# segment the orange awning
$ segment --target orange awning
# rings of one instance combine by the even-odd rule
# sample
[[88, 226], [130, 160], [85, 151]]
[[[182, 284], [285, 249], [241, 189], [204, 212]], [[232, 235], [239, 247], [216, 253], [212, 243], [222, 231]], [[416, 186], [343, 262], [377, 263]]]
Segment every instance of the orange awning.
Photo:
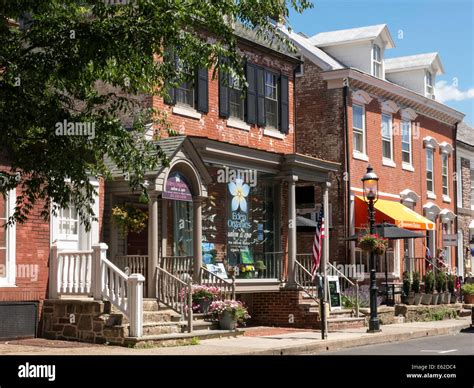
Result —
[[[402, 204], [398, 202], [380, 199], [375, 203], [376, 215], [375, 213], [376, 223], [388, 222], [392, 223], [401, 228], [417, 230], [435, 230], [435, 224], [431, 221]], [[366, 228], [368, 224], [367, 215], [367, 205], [362, 197], [356, 196], [355, 207], [355, 226], [359, 228], [362, 227]]]

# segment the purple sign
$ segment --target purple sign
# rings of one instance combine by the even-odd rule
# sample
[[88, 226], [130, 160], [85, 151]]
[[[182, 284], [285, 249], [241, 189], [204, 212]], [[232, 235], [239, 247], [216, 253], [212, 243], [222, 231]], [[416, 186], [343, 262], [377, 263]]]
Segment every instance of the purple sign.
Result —
[[181, 201], [185, 201], [192, 202], [192, 195], [189, 186], [184, 178], [178, 173], [174, 173], [169, 176], [166, 182], [165, 190], [162, 194], [163, 198]]

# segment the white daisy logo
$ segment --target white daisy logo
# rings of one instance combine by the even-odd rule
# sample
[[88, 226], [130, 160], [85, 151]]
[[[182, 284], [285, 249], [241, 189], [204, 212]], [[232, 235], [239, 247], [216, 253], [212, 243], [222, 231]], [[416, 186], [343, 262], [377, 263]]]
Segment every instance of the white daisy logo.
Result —
[[236, 179], [234, 184], [234, 182], [229, 183], [229, 190], [231, 194], [234, 198], [232, 200], [232, 211], [236, 211], [239, 207], [243, 212], [247, 212], [247, 203], [245, 198], [248, 196], [250, 190], [250, 186], [243, 183], [242, 179]]

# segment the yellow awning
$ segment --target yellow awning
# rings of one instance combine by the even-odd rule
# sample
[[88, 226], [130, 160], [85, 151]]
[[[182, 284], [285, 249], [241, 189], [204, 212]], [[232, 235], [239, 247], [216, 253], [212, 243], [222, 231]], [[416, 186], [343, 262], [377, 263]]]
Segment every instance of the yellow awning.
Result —
[[[375, 203], [376, 213], [376, 220], [380, 223], [382, 217], [386, 221], [390, 221], [400, 228], [419, 230], [435, 230], [435, 224], [431, 221], [409, 208], [398, 202], [380, 199]], [[382, 213], [392, 220], [385, 219], [386, 217], [381, 216], [378, 212]], [[362, 198], [358, 196], [362, 203], [365, 203]]]

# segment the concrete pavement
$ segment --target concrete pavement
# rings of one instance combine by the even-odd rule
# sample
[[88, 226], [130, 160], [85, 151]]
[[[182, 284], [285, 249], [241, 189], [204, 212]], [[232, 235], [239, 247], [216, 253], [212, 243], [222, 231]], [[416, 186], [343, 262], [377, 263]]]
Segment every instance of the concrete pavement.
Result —
[[215, 339], [203, 340], [197, 345], [193, 345], [173, 347], [156, 347], [140, 349], [100, 345], [92, 345], [80, 343], [70, 343], [62, 341], [53, 341], [41, 339], [17, 341], [12, 341], [5, 343], [0, 343], [0, 355], [285, 355], [310, 353], [314, 354], [360, 346], [404, 341], [412, 339], [458, 333], [463, 329], [470, 327], [471, 317], [452, 320], [395, 324], [382, 326], [382, 332], [373, 334], [366, 333], [366, 328], [357, 328], [330, 332], [327, 341], [320, 340], [320, 331], [293, 331], [280, 334], [252, 335], [252, 328], [248, 329], [249, 336], [227, 339]]

